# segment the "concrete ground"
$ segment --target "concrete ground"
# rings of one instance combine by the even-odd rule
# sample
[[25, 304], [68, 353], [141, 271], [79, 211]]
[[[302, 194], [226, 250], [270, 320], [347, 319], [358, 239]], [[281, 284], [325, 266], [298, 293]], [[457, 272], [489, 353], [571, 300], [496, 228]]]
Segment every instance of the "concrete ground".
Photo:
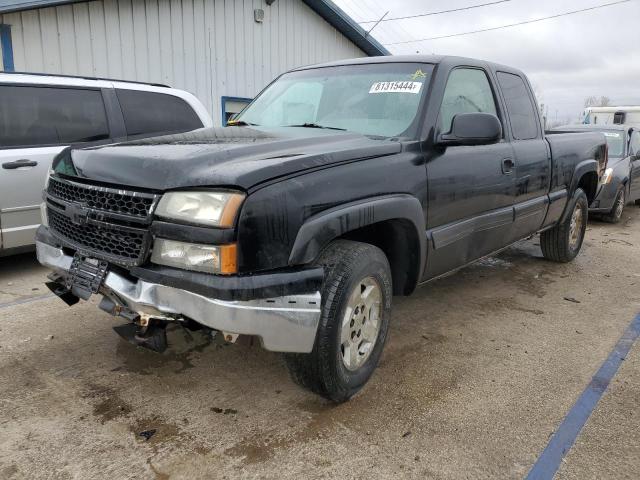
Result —
[[[583, 253], [571, 264], [555, 264], [542, 260], [536, 238], [419, 290], [410, 298], [395, 298], [390, 336], [380, 366], [368, 386], [349, 402], [337, 407], [297, 387], [290, 381], [281, 357], [255, 346], [208, 344], [202, 336], [174, 330], [169, 338], [175, 347], [161, 355], [136, 348], [120, 340], [110, 328], [122, 322], [96, 309], [96, 300], [69, 308], [56, 298], [46, 296], [45, 273], [30, 255], [0, 259], [0, 478], [158, 478], [523, 478], [566, 414], [640, 308], [640, 208], [629, 206], [620, 225], [590, 224]], [[640, 478], [640, 346], [635, 345], [564, 461], [557, 479]], [[156, 430], [148, 441], [139, 433]]]

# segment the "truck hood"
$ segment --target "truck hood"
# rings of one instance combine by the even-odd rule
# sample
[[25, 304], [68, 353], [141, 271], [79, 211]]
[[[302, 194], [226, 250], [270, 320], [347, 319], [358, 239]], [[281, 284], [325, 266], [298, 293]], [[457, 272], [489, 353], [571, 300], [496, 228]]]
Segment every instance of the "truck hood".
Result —
[[331, 130], [292, 127], [280, 128], [226, 127], [203, 129], [187, 133], [152, 138], [111, 145], [79, 149], [70, 149], [62, 153], [54, 162], [54, 170], [59, 173], [110, 184], [158, 190], [168, 190], [182, 187], [235, 186], [248, 190], [263, 182], [306, 171], [325, 168], [335, 164], [394, 154], [401, 150], [401, 144], [394, 140], [373, 138], [358, 134]]

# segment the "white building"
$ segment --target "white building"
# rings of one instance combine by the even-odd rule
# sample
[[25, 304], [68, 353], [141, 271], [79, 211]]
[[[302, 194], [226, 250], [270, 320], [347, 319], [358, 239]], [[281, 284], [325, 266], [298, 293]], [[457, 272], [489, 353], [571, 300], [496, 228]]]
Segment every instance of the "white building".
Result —
[[385, 55], [389, 52], [329, 0], [28, 0], [0, 0], [0, 38], [3, 70], [112, 78], [166, 84], [192, 92], [204, 103], [218, 125], [240, 109], [278, 74], [293, 67], [351, 57]]

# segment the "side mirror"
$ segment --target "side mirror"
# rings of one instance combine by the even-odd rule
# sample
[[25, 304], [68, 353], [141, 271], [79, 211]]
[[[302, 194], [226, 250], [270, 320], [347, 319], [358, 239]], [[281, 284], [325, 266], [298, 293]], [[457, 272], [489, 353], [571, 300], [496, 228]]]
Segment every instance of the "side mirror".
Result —
[[439, 134], [436, 143], [443, 146], [452, 145], [481, 145], [495, 143], [501, 139], [502, 135], [502, 126], [499, 119], [494, 114], [475, 112], [477, 113], [468, 113], [458, 114], [453, 117], [451, 131], [445, 134]]

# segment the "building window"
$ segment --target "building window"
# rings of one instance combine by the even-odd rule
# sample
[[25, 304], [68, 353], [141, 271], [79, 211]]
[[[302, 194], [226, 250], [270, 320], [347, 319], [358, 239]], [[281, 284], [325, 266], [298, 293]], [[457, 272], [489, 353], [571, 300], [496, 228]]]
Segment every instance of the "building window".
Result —
[[626, 119], [625, 116], [626, 118], [625, 112], [619, 111], [621, 112], [615, 112], [614, 115], [613, 123], [616, 124], [624, 124]]
[[11, 29], [10, 25], [0, 24], [0, 48], [2, 56], [3, 71], [10, 72], [14, 71], [13, 49], [12, 44]]
[[231, 118], [242, 111], [253, 99], [249, 98], [237, 97], [223, 96], [221, 97], [222, 117], [222, 126], [226, 126]]

